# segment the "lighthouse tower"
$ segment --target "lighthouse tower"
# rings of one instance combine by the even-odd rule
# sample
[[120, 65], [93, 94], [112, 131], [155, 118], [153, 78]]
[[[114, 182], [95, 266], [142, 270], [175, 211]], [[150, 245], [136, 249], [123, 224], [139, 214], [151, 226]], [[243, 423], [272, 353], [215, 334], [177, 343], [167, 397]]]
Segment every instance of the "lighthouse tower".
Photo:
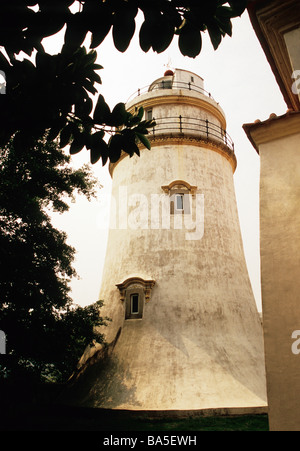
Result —
[[127, 104], [127, 109], [133, 113], [143, 106], [146, 119], [154, 119], [156, 124], [149, 135], [151, 151], [141, 145], [140, 156], [129, 157], [126, 153], [109, 168], [113, 180], [112, 193], [111, 221], [100, 296], [105, 302], [102, 314], [112, 319], [104, 329], [108, 345], [105, 349], [94, 347], [87, 351], [81, 361], [81, 402], [86, 406], [139, 411], [196, 411], [208, 409], [227, 411], [264, 409], [266, 405], [265, 374], [262, 329], [250, 283], [244, 256], [233, 181], [236, 162], [233, 143], [226, 131], [226, 119], [221, 107], [204, 88], [203, 79], [190, 71], [176, 69], [167, 72], [144, 90], [140, 90]]

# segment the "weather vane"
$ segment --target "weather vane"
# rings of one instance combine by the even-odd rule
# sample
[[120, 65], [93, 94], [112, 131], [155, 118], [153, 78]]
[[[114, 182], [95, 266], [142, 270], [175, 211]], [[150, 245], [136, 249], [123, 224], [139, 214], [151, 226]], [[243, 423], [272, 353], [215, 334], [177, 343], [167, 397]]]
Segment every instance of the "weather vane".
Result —
[[172, 68], [172, 60], [170, 56], [169, 55], [167, 64], [164, 64], [164, 67], [166, 67], [170, 69]]

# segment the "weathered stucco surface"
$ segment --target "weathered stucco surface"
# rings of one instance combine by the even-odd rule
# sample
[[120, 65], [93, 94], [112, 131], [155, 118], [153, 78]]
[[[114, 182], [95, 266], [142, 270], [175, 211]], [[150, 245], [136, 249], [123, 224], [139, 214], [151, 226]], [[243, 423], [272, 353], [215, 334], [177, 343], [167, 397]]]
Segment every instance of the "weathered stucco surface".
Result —
[[[112, 354], [105, 362], [99, 362], [85, 372], [80, 380], [81, 404], [96, 407], [139, 410], [194, 410], [216, 408], [253, 408], [266, 406], [265, 377], [262, 330], [245, 263], [234, 189], [232, 161], [211, 147], [179, 140], [171, 143], [166, 140], [158, 145], [153, 141], [151, 151], [143, 149], [140, 157], [124, 158], [113, 168], [112, 223], [116, 227], [110, 231], [100, 296], [105, 302], [104, 314], [113, 319], [106, 331], [109, 344], [120, 333]], [[197, 216], [198, 239], [188, 240], [186, 228], [174, 229], [172, 214], [170, 229], [151, 228], [151, 200], [154, 195], [164, 196], [163, 187], [176, 180], [182, 180], [197, 188], [193, 200], [193, 218], [196, 219], [195, 204], [198, 194], [201, 201], [201, 211]], [[125, 307], [116, 285], [130, 277], [138, 277], [155, 281], [149, 302], [145, 303], [142, 320], [125, 320]]]
[[[299, 274], [300, 260], [300, 133], [289, 133], [289, 123], [297, 117], [293, 116], [276, 120], [262, 127], [265, 131], [265, 137], [269, 136], [269, 141], [259, 145], [261, 164], [260, 210], [261, 220], [261, 265], [263, 316], [269, 410], [269, 418], [271, 430], [292, 430], [299, 431], [300, 425], [300, 407], [299, 403], [300, 389], [300, 364], [299, 343], [300, 331], [292, 338], [293, 332], [300, 330], [300, 313], [299, 304], [300, 282]], [[280, 138], [273, 140], [274, 133], [273, 129], [279, 129], [280, 121], [283, 125], [284, 135]], [[298, 113], [298, 123], [300, 128], [300, 114]]]

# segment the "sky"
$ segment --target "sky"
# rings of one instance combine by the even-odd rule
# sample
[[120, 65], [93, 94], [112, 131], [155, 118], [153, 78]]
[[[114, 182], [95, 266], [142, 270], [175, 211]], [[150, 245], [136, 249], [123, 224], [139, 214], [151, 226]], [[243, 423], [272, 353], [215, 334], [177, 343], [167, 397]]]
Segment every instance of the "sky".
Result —
[[[235, 151], [238, 164], [234, 179], [240, 223], [247, 266], [258, 310], [261, 311], [260, 265], [259, 242], [259, 183], [260, 163], [258, 155], [249, 141], [242, 127], [244, 123], [253, 123], [256, 119], [267, 120], [272, 112], [278, 115], [285, 114], [287, 108], [273, 74], [252, 27], [247, 12], [242, 17], [233, 20], [233, 38], [226, 36], [217, 51], [213, 49], [208, 36], [204, 35], [202, 53], [194, 59], [182, 56], [179, 50], [176, 37], [165, 52], [158, 54], [151, 51], [144, 53], [139, 46], [137, 30], [126, 53], [121, 53], [114, 47], [111, 32], [97, 50], [98, 55], [97, 62], [104, 67], [99, 72], [103, 83], [98, 86], [98, 92], [102, 94], [112, 109], [118, 102], [126, 102], [128, 98], [140, 88], [147, 86], [163, 75], [167, 68], [178, 68], [194, 72], [204, 78], [205, 89], [209, 91], [225, 112], [227, 123], [227, 131], [235, 143]], [[89, 202], [82, 196], [76, 198], [75, 202], [70, 204], [70, 211], [61, 215], [53, 215], [53, 224], [67, 233], [69, 242], [77, 251], [74, 266], [80, 277], [71, 282], [72, 296], [75, 303], [83, 306], [98, 301], [107, 241], [107, 228], [103, 228], [103, 218], [108, 217], [111, 186], [112, 181], [108, 172], [108, 165], [104, 166], [99, 161], [92, 169], [102, 186], [97, 199]], [[71, 158], [75, 168], [89, 161], [89, 153], [85, 149]], [[61, 43], [61, 34], [51, 39], [44, 44], [49, 53], [58, 51]], [[137, 22], [141, 22], [140, 15]]]

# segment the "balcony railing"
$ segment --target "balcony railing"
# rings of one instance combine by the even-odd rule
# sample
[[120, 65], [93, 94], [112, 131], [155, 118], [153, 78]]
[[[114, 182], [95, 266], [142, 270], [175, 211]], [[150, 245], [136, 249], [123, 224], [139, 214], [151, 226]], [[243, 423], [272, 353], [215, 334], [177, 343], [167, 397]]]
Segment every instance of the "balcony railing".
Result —
[[207, 92], [205, 89], [190, 82], [189, 83], [185, 82], [168, 80], [161, 80], [157, 82], [139, 89], [134, 93], [130, 96], [126, 103], [143, 94], [157, 90], [166, 89], [183, 89], [196, 92], [206, 96], [214, 100], [210, 92]]
[[207, 120], [196, 118], [180, 116], [175, 117], [157, 118], [152, 118], [156, 125], [149, 131], [150, 136], [156, 137], [156, 135], [171, 134], [182, 135], [186, 134], [198, 138], [215, 141], [226, 145], [230, 150], [234, 152], [234, 145], [233, 141], [227, 132], [219, 126]]

